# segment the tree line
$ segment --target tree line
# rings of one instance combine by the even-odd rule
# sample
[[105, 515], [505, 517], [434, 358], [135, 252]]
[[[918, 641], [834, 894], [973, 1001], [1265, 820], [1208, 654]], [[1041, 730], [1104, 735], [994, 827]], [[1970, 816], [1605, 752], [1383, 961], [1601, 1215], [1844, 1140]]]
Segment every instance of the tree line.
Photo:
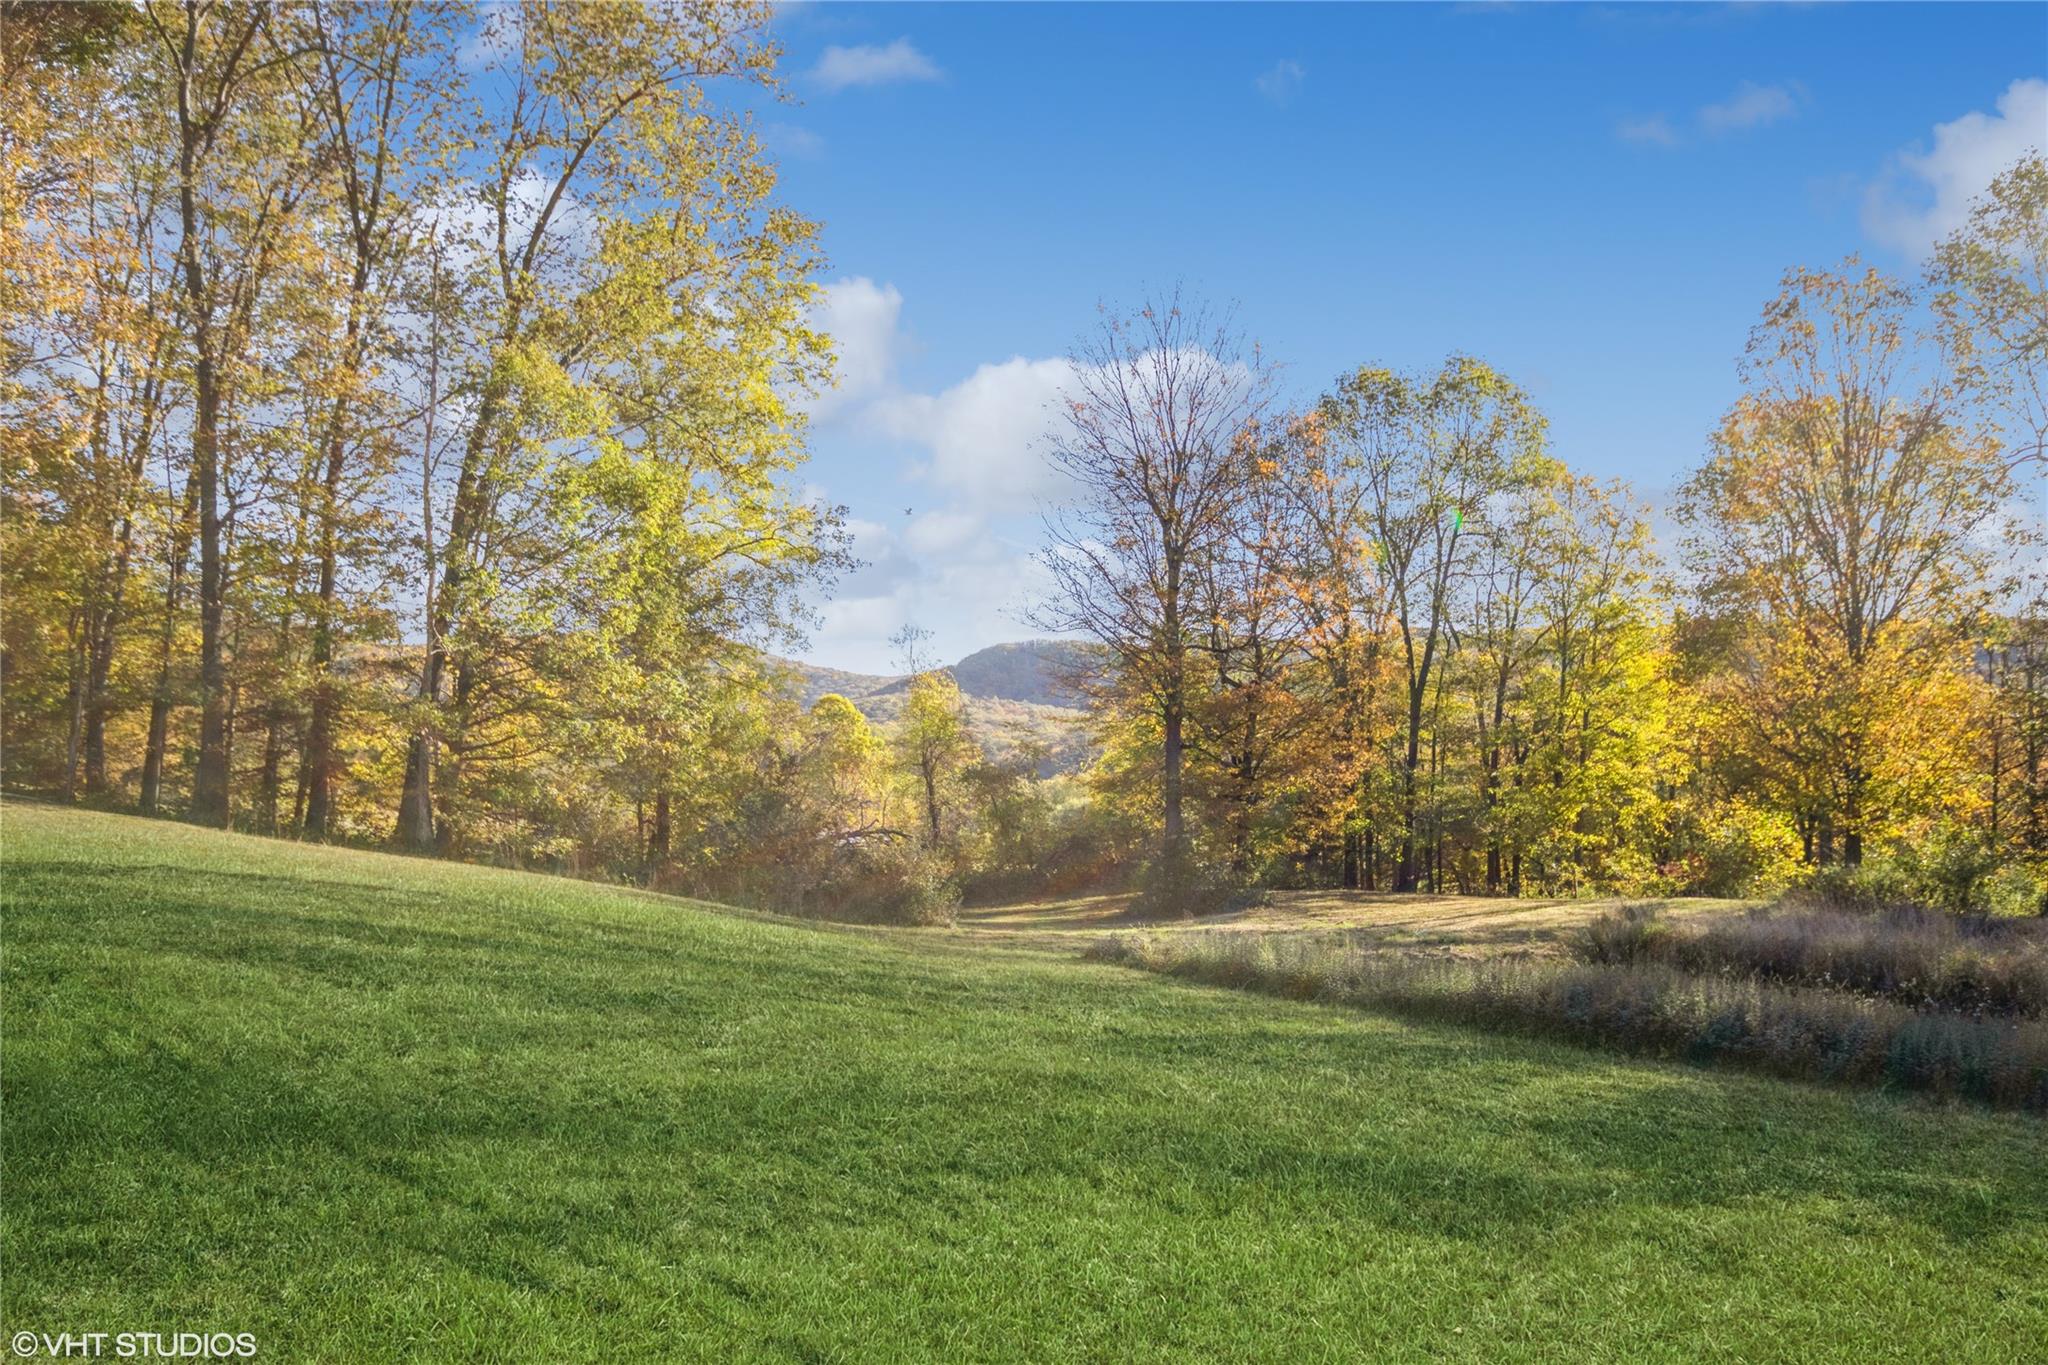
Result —
[[1048, 781], [973, 744], [957, 687], [904, 637], [911, 682], [901, 722], [879, 730], [841, 697], [800, 709], [769, 655], [800, 643], [807, 602], [851, 562], [840, 511], [802, 493], [806, 399], [832, 381], [831, 340], [812, 325], [823, 263], [817, 224], [784, 205], [744, 104], [778, 89], [767, 5], [211, 2], [44, 5], [0, 3], [0, 536], [0, 763], [10, 788], [219, 825], [629, 877], [798, 907], [938, 918], [960, 893], [1067, 889], [1147, 871], [1172, 894], [1284, 881], [1508, 894], [1738, 890], [1873, 860], [1977, 887], [2048, 852], [2048, 645], [2014, 493], [2044, 456], [2048, 174], [2035, 156], [2010, 169], [1910, 286], [1858, 268], [1791, 272], [1745, 352], [1744, 389], [1681, 494], [1673, 546], [1629, 487], [1571, 472], [1527, 392], [1471, 355], [1418, 375], [1367, 365], [1312, 402], [1286, 406], [1263, 356], [1223, 318], [1177, 298], [1104, 322], [1080, 352], [1047, 446], [1078, 496], [1052, 516], [1044, 626], [1098, 640], [1107, 668], [1087, 680], [1101, 753], [1085, 775]]
[[63, 795], [268, 832], [395, 841], [414, 850], [638, 863], [663, 859], [674, 807], [719, 755], [783, 729], [755, 715], [777, 693], [760, 650], [798, 637], [802, 595], [847, 563], [839, 512], [797, 492], [805, 396], [830, 381], [830, 341], [809, 325], [822, 265], [815, 223], [776, 202], [774, 170], [736, 96], [776, 87], [767, 6], [222, 3], [7, 5], [0, 31], [5, 107], [5, 711], [8, 781]]
[[1284, 408], [1262, 355], [1222, 317], [1175, 295], [1103, 322], [1072, 360], [1080, 377], [1050, 447], [1079, 496], [1052, 521], [1053, 594], [1041, 622], [1095, 637], [1113, 662], [1094, 696], [1107, 750], [1095, 777], [1103, 800], [1151, 835], [1151, 885], [1176, 902], [1261, 881], [1500, 894], [1748, 892], [1818, 875], [1889, 877], [1909, 894], [2043, 907], [2036, 862], [2048, 849], [2042, 683], [2048, 640], [2027, 491], [2039, 492], [2048, 362], [2048, 172], [2035, 154], [2003, 173], [1912, 285], [1858, 265], [1788, 272], [1742, 354], [1742, 391], [1675, 500], [1673, 546], [1628, 484], [1575, 474], [1552, 450], [1546, 422], [1525, 390], [1486, 362], [1459, 354], [1430, 374], [1360, 367], [1311, 404]]

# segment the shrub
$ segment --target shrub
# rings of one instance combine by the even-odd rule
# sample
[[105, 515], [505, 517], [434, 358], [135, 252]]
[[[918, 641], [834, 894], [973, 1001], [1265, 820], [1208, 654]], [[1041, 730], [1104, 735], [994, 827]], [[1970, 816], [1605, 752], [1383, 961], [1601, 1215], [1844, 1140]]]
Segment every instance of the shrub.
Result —
[[1683, 859], [1662, 869], [1660, 892], [1721, 897], [1768, 895], [1782, 890], [1797, 875], [1800, 846], [1797, 834], [1783, 816], [1737, 800], [1722, 811], [1707, 830], [1696, 835], [1692, 849]]
[[1140, 874], [1138, 895], [1132, 907], [1135, 913], [1154, 918], [1188, 918], [1228, 912], [1264, 903], [1269, 892], [1233, 879], [1218, 869], [1187, 858], [1178, 861], [1160, 858], [1147, 865]]
[[1098, 803], [1069, 795], [1060, 801], [1034, 789], [1029, 802], [1020, 799], [1004, 809], [1004, 821], [990, 836], [973, 869], [963, 875], [964, 898], [974, 903], [1000, 903], [1032, 898], [1127, 890], [1137, 865], [1132, 849], [1134, 834], [1115, 812]]
[[786, 912], [858, 923], [948, 927], [954, 923], [961, 898], [950, 862], [943, 856], [906, 841], [846, 850], [824, 875], [792, 894], [769, 901], [769, 906]]
[[909, 859], [895, 879], [895, 883], [878, 901], [876, 908], [885, 922], [921, 926], [950, 926], [954, 924], [961, 901], [960, 891], [947, 862], [934, 854], [922, 852]]
[[2048, 913], [2048, 887], [2039, 868], [1999, 854], [1974, 829], [1942, 824], [1917, 841], [1892, 844], [1854, 868], [1836, 864], [1807, 870], [1798, 880], [1797, 893], [1806, 902], [1841, 909], [1878, 909], [1910, 905], [1925, 906], [1952, 913], [2037, 916]]
[[1658, 915], [1655, 906], [1630, 905], [1600, 916], [1581, 927], [1572, 936], [1570, 942], [1573, 954], [1590, 963], [1620, 964], [1637, 961], [1649, 955], [1656, 941], [1664, 936], [1668, 926]]
[[1874, 913], [1892, 909], [1911, 909], [1917, 904], [1912, 882], [1895, 862], [1881, 859], [1866, 862], [1854, 867], [1837, 864], [1808, 869], [1781, 901], [1788, 906], [1858, 913]]
[[1996, 916], [2048, 917], [2048, 880], [2044, 880], [2041, 870], [2025, 863], [2015, 862], [2003, 867], [1987, 881], [1984, 892], [1987, 912]]
[[1895, 854], [1900, 873], [1917, 901], [1957, 914], [1988, 909], [1988, 887], [2001, 861], [1976, 832], [1945, 823], [1917, 844], [1902, 845]]

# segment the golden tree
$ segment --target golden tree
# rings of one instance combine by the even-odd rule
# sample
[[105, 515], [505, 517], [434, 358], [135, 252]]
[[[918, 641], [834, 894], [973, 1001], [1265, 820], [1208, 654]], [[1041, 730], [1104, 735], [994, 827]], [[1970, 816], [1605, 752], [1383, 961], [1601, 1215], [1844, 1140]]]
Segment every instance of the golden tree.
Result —
[[1898, 756], [1877, 751], [1914, 733], [1892, 711], [1917, 696], [1901, 679], [1929, 679], [1956, 666], [1952, 645], [1984, 605], [2000, 545], [1986, 534], [2011, 486], [1995, 446], [1958, 428], [1951, 385], [1914, 375], [1913, 299], [1901, 285], [1852, 264], [1841, 273], [1793, 270], [1750, 339], [1744, 371], [1749, 388], [1715, 436], [1713, 456], [1685, 487], [1680, 508], [1707, 600], [1744, 614], [1766, 634], [1757, 678], [1799, 679], [1777, 711], [1799, 732], [1772, 748], [1801, 769], [1799, 802], [1817, 827], [1816, 857], [1827, 858], [1839, 837], [1843, 861], [1860, 862], [1866, 835], [1894, 816], [1914, 789], [1883, 778]]

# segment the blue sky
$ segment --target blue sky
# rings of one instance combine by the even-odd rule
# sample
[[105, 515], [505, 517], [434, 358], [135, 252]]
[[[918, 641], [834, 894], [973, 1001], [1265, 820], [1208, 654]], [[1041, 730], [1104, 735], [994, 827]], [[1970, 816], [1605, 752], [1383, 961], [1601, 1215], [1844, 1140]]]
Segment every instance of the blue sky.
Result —
[[809, 479], [850, 510], [865, 568], [835, 588], [807, 657], [843, 668], [890, 670], [889, 636], [907, 620], [934, 630], [940, 658], [1031, 633], [1015, 616], [1034, 589], [1039, 504], [1060, 492], [1033, 449], [1065, 355], [1102, 301], [1125, 305], [1173, 283], [1236, 310], [1301, 400], [1365, 361], [1430, 368], [1455, 349], [1481, 355], [1527, 385], [1551, 419], [1554, 451], [1578, 470], [1627, 478], [1656, 502], [1700, 459], [1706, 433], [1737, 392], [1734, 362], [1750, 324], [1787, 266], [1833, 264], [1849, 253], [1905, 273], [1997, 167], [2048, 135], [2048, 5], [1629, 6], [819, 5], [787, 9], [776, 22], [794, 102], [761, 112], [789, 204], [823, 221], [833, 289], [824, 315], [841, 339], [845, 384], [815, 412]]

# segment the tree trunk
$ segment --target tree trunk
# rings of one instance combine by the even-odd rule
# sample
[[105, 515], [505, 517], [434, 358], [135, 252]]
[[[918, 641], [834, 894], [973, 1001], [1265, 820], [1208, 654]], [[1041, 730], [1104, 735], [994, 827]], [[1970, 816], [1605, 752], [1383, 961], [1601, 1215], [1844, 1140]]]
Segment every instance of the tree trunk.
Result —
[[166, 660], [160, 673], [158, 688], [152, 700], [138, 803], [138, 811], [145, 816], [158, 813], [170, 707], [169, 690], [169, 666]]
[[100, 619], [88, 642], [88, 663], [83, 714], [84, 731], [83, 738], [84, 786], [89, 793], [104, 793], [109, 787], [105, 738], [105, 727], [108, 710], [107, 693], [128, 555], [124, 550], [119, 557], [111, 600], [99, 614]]
[[1863, 797], [1868, 781], [1868, 773], [1857, 763], [1850, 766], [1847, 773], [1847, 796], [1843, 804], [1843, 833], [1842, 856], [1844, 864], [1851, 868], [1859, 866], [1863, 855], [1862, 815], [1865, 804]]
[[656, 795], [654, 811], [648, 843], [649, 859], [652, 870], [658, 875], [668, 865], [671, 855], [671, 799], [668, 792], [662, 791]]
[[76, 798], [85, 695], [85, 623], [82, 612], [74, 610], [69, 621], [70, 644], [67, 650], [70, 659], [66, 709], [68, 716], [63, 797], [68, 802]]
[[228, 701], [224, 649], [224, 568], [221, 551], [217, 433], [220, 388], [210, 358], [202, 351], [196, 363], [197, 404], [194, 416], [194, 473], [199, 489], [200, 591], [201, 652], [200, 661], [201, 725], [190, 812], [194, 822], [222, 827], [228, 823], [229, 796], [227, 722]]
[[160, 339], [143, 390], [141, 412], [124, 469], [119, 522], [115, 534], [115, 549], [98, 630], [93, 636], [85, 712], [85, 781], [88, 792], [103, 793], [109, 788], [105, 744], [105, 726], [109, 708], [107, 692], [135, 543], [134, 501], [142, 484], [154, 431], [154, 420], [162, 389], [160, 370], [162, 343]]
[[1417, 682], [1409, 686], [1408, 730], [1403, 772], [1402, 812], [1403, 816], [1402, 840], [1396, 872], [1396, 892], [1414, 892], [1417, 888], [1418, 878], [1415, 829], [1417, 778], [1420, 760], [1420, 728], [1423, 696], [1427, 683]]
[[308, 788], [306, 765], [302, 753], [295, 782], [292, 813], [289, 828], [295, 829], [302, 828]]
[[423, 729], [412, 736], [408, 744], [407, 761], [396, 830], [397, 841], [404, 847], [414, 852], [431, 852], [435, 845], [435, 835], [432, 790], [432, 773], [434, 758], [434, 741], [430, 731]]
[[[340, 491], [346, 464], [345, 425], [349, 411], [346, 394], [337, 394], [330, 412], [326, 463], [322, 488], [318, 587], [311, 647], [311, 666], [314, 685], [307, 735], [307, 794], [304, 833], [313, 840], [326, 838], [334, 764], [334, 726], [340, 698], [332, 684], [333, 622], [337, 587], [337, 550]], [[344, 364], [352, 374], [362, 361], [362, 326], [359, 303], [368, 286], [370, 264], [359, 241], [343, 347]]]
[[197, 485], [188, 479], [182, 512], [173, 534], [168, 558], [164, 621], [160, 638], [158, 678], [152, 697], [138, 808], [145, 816], [158, 813], [161, 802], [161, 786], [166, 754], [169, 715], [172, 708], [172, 669], [177, 613], [186, 570], [186, 561], [197, 505]]
[[2040, 745], [2031, 728], [2024, 741], [2025, 801], [2025, 845], [2029, 852], [2040, 852], [2043, 846], [2042, 829], [2043, 784], [2040, 779], [2041, 767]]
[[1180, 872], [1184, 848], [1183, 801], [1183, 770], [1184, 754], [1183, 719], [1179, 698], [1175, 695], [1165, 706], [1163, 750], [1164, 770], [1162, 790], [1163, 812], [1163, 833], [1162, 856], [1170, 876], [1177, 878]]
[[[99, 734], [98, 763], [94, 764], [94, 726], [91, 713], [97, 708], [97, 692], [92, 683], [99, 660], [99, 644], [110, 584], [111, 555], [102, 559], [96, 580], [85, 585], [83, 613], [73, 618], [73, 630], [77, 640], [70, 685], [71, 728], [67, 743], [66, 800], [75, 799], [81, 758], [85, 769], [85, 786], [97, 791], [104, 781], [103, 729]], [[111, 439], [108, 387], [109, 362], [106, 347], [102, 344], [95, 372], [92, 430], [89, 442], [89, 467], [95, 494], [99, 497], [119, 497], [109, 466], [108, 449]], [[94, 502], [93, 531], [99, 530], [99, 503]]]
[[203, 261], [196, 180], [203, 129], [192, 113], [192, 77], [197, 51], [197, 15], [188, 11], [179, 93], [180, 138], [180, 257], [194, 344], [194, 406], [192, 420], [192, 479], [196, 481], [199, 511], [201, 656], [200, 663], [201, 718], [200, 743], [189, 814], [195, 822], [225, 827], [228, 817], [227, 694], [223, 651], [224, 573], [221, 552], [218, 431], [222, 398], [211, 298]]
[[925, 794], [928, 846], [936, 850], [941, 840], [941, 813], [936, 790], [936, 773], [934, 767], [929, 761], [921, 765], [921, 773]]
[[[463, 570], [472, 522], [482, 514], [477, 506], [481, 494], [482, 460], [504, 391], [502, 379], [494, 375], [486, 384], [464, 450], [452, 507], [442, 581], [429, 603], [427, 648], [418, 700], [431, 711], [438, 706], [443, 677], [450, 663], [445, 643], [452, 628], [454, 608], [465, 576]], [[401, 845], [418, 852], [434, 851], [440, 843], [435, 826], [432, 793], [438, 738], [431, 722], [412, 736], [396, 834]]]
[[266, 710], [265, 737], [258, 783], [258, 810], [263, 832], [274, 835], [279, 829], [278, 809], [281, 790], [281, 770], [283, 755], [283, 723], [282, 708], [272, 703]]

